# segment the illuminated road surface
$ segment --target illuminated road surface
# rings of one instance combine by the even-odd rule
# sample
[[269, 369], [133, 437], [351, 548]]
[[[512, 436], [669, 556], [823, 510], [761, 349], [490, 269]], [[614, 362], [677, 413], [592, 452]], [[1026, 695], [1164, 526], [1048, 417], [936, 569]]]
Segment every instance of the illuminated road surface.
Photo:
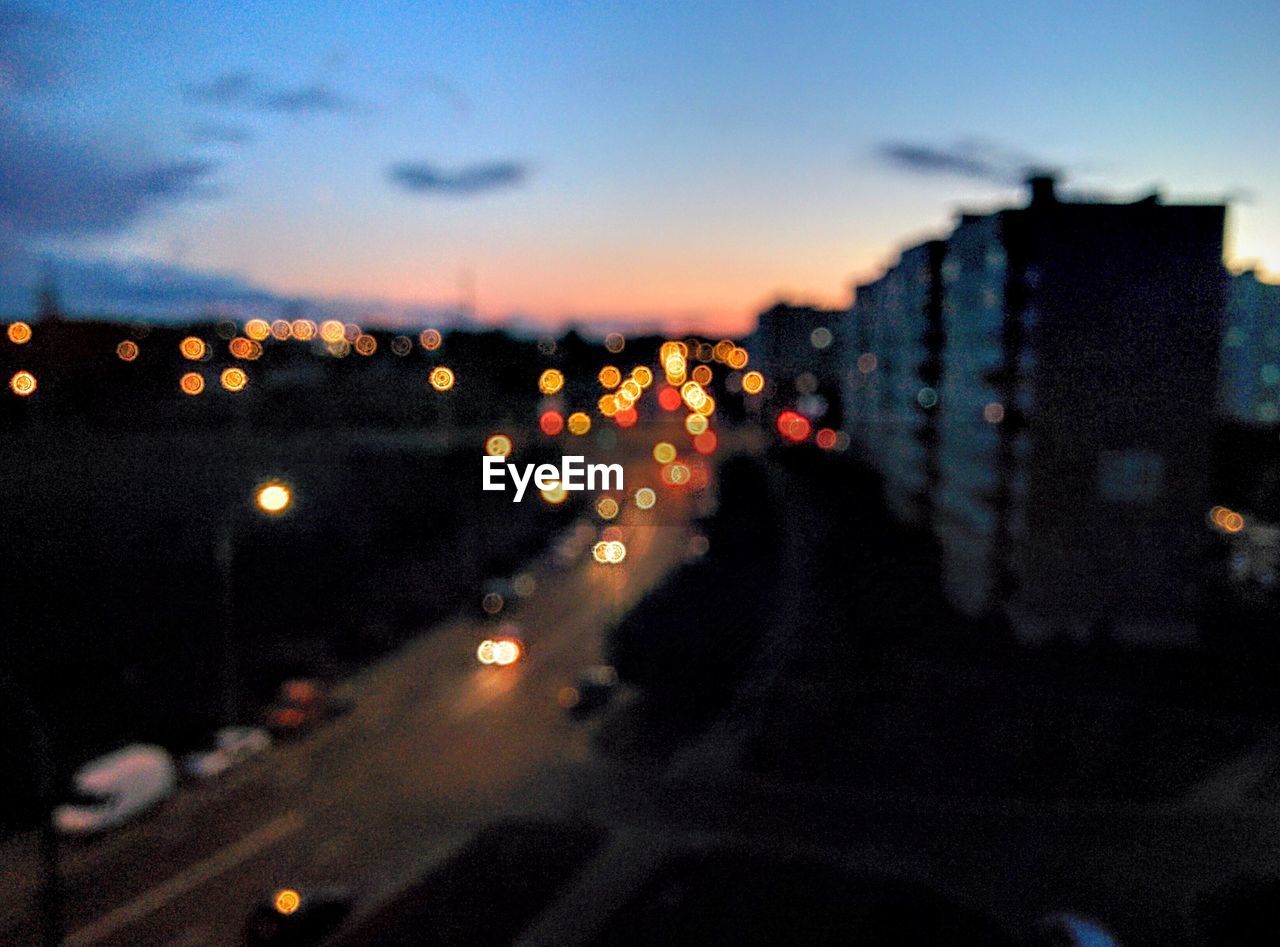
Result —
[[[557, 692], [586, 667], [601, 661], [602, 631], [682, 558], [687, 544], [689, 501], [678, 490], [661, 492], [661, 517], [628, 512], [617, 521], [628, 531], [626, 561], [620, 565], [597, 565], [589, 554], [569, 570], [540, 569], [538, 590], [517, 615], [528, 648], [523, 660], [510, 668], [483, 667], [475, 659], [476, 645], [494, 626], [462, 619], [424, 636], [348, 681], [342, 692], [353, 701], [353, 711], [297, 741], [281, 744], [220, 780], [185, 788], [150, 817], [100, 839], [65, 843], [62, 853], [67, 944], [227, 944], [237, 942], [251, 903], [272, 885], [340, 882], [367, 899], [384, 894], [486, 822], [532, 805], [543, 772], [588, 758], [589, 727], [569, 719], [557, 703]], [[31, 940], [35, 927], [36, 863], [30, 837], [4, 846], [0, 943]], [[655, 481], [652, 459], [628, 464], [628, 488]]]

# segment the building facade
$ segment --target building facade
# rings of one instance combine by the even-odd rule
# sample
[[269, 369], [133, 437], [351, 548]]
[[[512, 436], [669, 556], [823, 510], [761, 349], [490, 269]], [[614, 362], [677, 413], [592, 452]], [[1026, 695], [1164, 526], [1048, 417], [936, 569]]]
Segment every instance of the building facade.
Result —
[[1262, 281], [1255, 271], [1246, 271], [1232, 278], [1226, 313], [1226, 325], [1223, 338], [1220, 401], [1223, 413], [1234, 420], [1249, 424], [1273, 425], [1280, 422], [1280, 284]]
[[[920, 269], [921, 247], [912, 248], [884, 278], [859, 289], [851, 312], [852, 355], [848, 368], [850, 433], [883, 475], [888, 502], [908, 521], [919, 522], [923, 510], [941, 551], [945, 591], [956, 608], [971, 616], [999, 616], [1026, 640], [1107, 636], [1119, 642], [1193, 643], [1218, 376], [1216, 365], [1227, 285], [1222, 260], [1224, 207], [1166, 206], [1154, 197], [1128, 204], [1059, 201], [1050, 179], [1038, 178], [1028, 207], [962, 217], [937, 252], [937, 267]], [[894, 309], [895, 294], [881, 285], [906, 268], [918, 275], [905, 309]], [[885, 430], [911, 431], [923, 450], [913, 451]], [[929, 496], [905, 509], [900, 498], [924, 490]]]

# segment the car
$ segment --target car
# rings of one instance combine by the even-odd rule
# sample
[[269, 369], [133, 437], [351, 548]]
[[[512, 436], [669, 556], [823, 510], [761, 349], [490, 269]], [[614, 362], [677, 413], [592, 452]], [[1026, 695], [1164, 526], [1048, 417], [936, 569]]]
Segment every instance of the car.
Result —
[[245, 941], [255, 947], [274, 947], [278, 945], [308, 945], [317, 943], [327, 937], [344, 921], [352, 906], [353, 898], [348, 890], [340, 886], [304, 887], [285, 887], [274, 888], [254, 905], [246, 922]]
[[309, 678], [296, 678], [283, 681], [276, 700], [266, 711], [266, 728], [274, 736], [285, 737], [304, 732], [324, 717], [328, 706], [325, 689], [319, 681]]
[[599, 665], [587, 669], [579, 675], [574, 684], [560, 689], [557, 702], [569, 713], [576, 716], [585, 716], [601, 708], [611, 700], [617, 689], [619, 680], [615, 669], [608, 665]]
[[476, 658], [482, 665], [504, 667], [518, 663], [524, 656], [526, 647], [518, 626], [508, 623], [499, 627], [498, 634], [483, 639], [476, 648]]
[[188, 775], [202, 779], [216, 777], [243, 761], [268, 749], [271, 744], [271, 735], [262, 727], [238, 726], [228, 726], [216, 731], [213, 749], [190, 754], [183, 758], [182, 769]]
[[171, 755], [163, 747], [146, 744], [131, 744], [85, 764], [73, 775], [73, 784], [77, 797], [77, 801], [56, 807], [52, 815], [53, 825], [59, 833], [67, 835], [91, 835], [123, 824], [154, 807], [174, 792], [177, 780], [177, 772]]

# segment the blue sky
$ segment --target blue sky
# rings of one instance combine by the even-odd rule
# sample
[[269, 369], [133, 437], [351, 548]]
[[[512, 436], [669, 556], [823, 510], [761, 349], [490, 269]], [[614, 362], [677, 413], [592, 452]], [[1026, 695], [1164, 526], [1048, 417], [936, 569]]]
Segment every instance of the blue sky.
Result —
[[[942, 230], [958, 206], [994, 207], [1022, 199], [1010, 180], [1028, 162], [1063, 168], [1070, 187], [1128, 198], [1158, 186], [1173, 200], [1237, 196], [1229, 236], [1233, 257], [1280, 271], [1279, 82], [1280, 3], [1255, 3], [917, 4], [607, 3], [454, 4], [282, 3], [32, 3], [18, 8], [0, 0], [0, 153], [19, 167], [0, 191], [0, 247], [10, 275], [28, 273], [34, 260], [56, 260], [69, 299], [84, 306], [125, 307], [139, 272], [191, 273], [193, 300], [212, 302], [210, 286], [242, 284], [255, 301], [264, 293], [410, 312], [454, 304], [467, 281], [483, 319], [612, 320], [742, 329], [760, 306], [782, 293], [834, 304], [847, 299], [850, 281], [871, 276], [907, 241]], [[117, 295], [103, 289], [102, 267], [127, 261], [134, 267]], [[940, 158], [942, 168], [890, 159], [904, 148]], [[77, 289], [80, 271], [92, 264], [99, 278]]]

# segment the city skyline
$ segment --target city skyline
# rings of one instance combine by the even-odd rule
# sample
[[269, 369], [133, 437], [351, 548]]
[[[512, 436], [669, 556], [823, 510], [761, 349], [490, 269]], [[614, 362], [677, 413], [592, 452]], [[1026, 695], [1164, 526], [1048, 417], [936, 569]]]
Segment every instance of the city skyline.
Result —
[[991, 2], [962, 11], [810, 10], [786, 15], [767, 6], [677, 9], [436, 8], [372, 17], [353, 9], [281, 15], [219, 2], [196, 11], [142, 3], [123, 13], [76, 2], [0, 6], [0, 150], [11, 173], [0, 193], [0, 304], [14, 315], [30, 311], [33, 274], [50, 261], [69, 309], [172, 310], [230, 301], [249, 307], [295, 298], [365, 313], [370, 322], [410, 321], [474, 304], [478, 321], [554, 327], [575, 323], [740, 333], [776, 297], [847, 306], [850, 285], [875, 276], [912, 240], [941, 234], [961, 206], [986, 210], [1014, 199], [1028, 167], [1061, 169], [1067, 190], [1131, 199], [1158, 188], [1172, 200], [1236, 198], [1229, 220], [1228, 263], [1280, 270], [1280, 216], [1272, 183], [1265, 92], [1278, 72], [1264, 42], [1278, 11], [1250, 2], [1211, 12], [1186, 4], [1081, 15]]

